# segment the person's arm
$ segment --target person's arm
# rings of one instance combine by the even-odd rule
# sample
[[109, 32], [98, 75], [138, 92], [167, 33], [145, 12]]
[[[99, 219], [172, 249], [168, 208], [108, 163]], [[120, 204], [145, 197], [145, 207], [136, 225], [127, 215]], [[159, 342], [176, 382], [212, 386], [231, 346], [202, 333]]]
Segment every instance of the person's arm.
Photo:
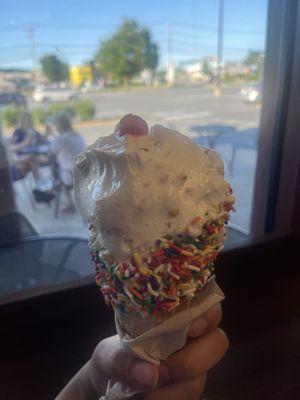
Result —
[[43, 136], [43, 140], [46, 141], [52, 140], [50, 139], [53, 137], [55, 137], [54, 133], [50, 125], [46, 125], [44, 135], [41, 136]]
[[11, 150], [14, 152], [16, 152], [20, 151], [31, 144], [31, 139], [29, 135], [27, 135], [24, 139], [24, 140], [18, 143], [14, 143], [13, 139], [10, 143]]
[[113, 378], [135, 389], [147, 392], [137, 397], [146, 400], [163, 400], [167, 399], [178, 400], [185, 400], [194, 399], [200, 396], [204, 389], [206, 378], [206, 372], [214, 366], [224, 355], [228, 347], [228, 340], [224, 332], [217, 327], [221, 319], [221, 306], [217, 305], [207, 312], [204, 316], [194, 320], [189, 330], [190, 339], [183, 349], [174, 353], [158, 367], [134, 357], [123, 348], [117, 335], [106, 339], [99, 343], [91, 358], [73, 378], [56, 398], [56, 400], [98, 400], [105, 392], [109, 379]]
[[55, 137], [55, 138], [51, 143], [51, 152], [56, 155], [58, 155], [61, 150], [60, 141], [60, 137], [58, 136], [59, 137]]

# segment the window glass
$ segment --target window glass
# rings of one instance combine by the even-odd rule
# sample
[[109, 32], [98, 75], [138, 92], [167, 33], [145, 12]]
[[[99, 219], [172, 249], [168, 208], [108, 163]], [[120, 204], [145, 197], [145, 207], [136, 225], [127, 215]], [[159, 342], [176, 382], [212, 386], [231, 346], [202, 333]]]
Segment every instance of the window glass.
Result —
[[231, 219], [232, 227], [249, 235], [261, 105], [262, 100], [267, 0], [246, 1], [230, 0], [194, 1], [124, 1], [107, 2], [91, 1], [86, 4], [72, 1], [42, 1], [30, 0], [25, 3], [12, 0], [2, 5], [1, 14], [0, 98], [2, 134], [9, 157], [9, 168], [13, 182], [14, 196], [18, 209], [26, 218], [29, 225], [37, 234], [72, 235], [82, 238], [87, 238], [86, 224], [74, 206], [72, 182], [72, 157], [101, 136], [110, 134], [121, 115], [131, 112], [143, 116], [150, 124], [159, 123], [178, 130], [190, 137], [198, 144], [216, 148], [224, 161], [226, 179], [230, 181], [237, 199], [236, 210]]

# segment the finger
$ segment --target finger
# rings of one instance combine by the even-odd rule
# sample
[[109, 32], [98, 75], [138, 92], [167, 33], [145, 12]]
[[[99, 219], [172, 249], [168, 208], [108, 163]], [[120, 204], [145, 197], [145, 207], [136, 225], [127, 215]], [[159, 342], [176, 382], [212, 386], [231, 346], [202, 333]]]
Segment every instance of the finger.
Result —
[[189, 337], [197, 337], [204, 334], [208, 333], [212, 331], [217, 327], [220, 322], [222, 318], [222, 309], [220, 303], [218, 303], [218, 304], [214, 306], [204, 314], [204, 315], [193, 320], [189, 329], [188, 334]]
[[216, 329], [217, 327], [220, 323], [222, 319], [222, 308], [220, 303], [210, 309], [205, 316], [207, 323], [207, 328], [206, 333], [209, 333]]
[[190, 379], [200, 375], [214, 366], [224, 355], [228, 349], [229, 343], [226, 334], [221, 329], [217, 328], [212, 332], [204, 336], [200, 337], [189, 343], [181, 350], [173, 354], [164, 362], [167, 367], [172, 380], [181, 380]]
[[177, 400], [193, 400], [198, 399], [203, 392], [205, 386], [206, 378], [206, 374], [202, 374], [201, 376], [198, 376], [192, 379], [179, 382], [163, 386], [144, 395], [142, 397], [143, 400], [164, 400], [168, 399]]
[[136, 115], [130, 114], [125, 114], [121, 119], [117, 125], [114, 132], [120, 136], [127, 135], [139, 136], [140, 135], [147, 135], [149, 130], [149, 128], [147, 122], [142, 118]]
[[108, 381], [102, 377], [113, 378], [122, 383], [134, 389], [148, 390], [156, 386], [159, 376], [158, 368], [152, 364], [146, 362], [133, 357], [130, 353], [125, 350], [120, 341], [119, 337], [116, 335], [106, 339], [99, 343], [94, 352], [91, 361], [91, 368], [92, 374], [91, 378], [93, 384], [98, 384], [99, 389], [103, 390], [97, 382], [101, 379], [106, 382]]

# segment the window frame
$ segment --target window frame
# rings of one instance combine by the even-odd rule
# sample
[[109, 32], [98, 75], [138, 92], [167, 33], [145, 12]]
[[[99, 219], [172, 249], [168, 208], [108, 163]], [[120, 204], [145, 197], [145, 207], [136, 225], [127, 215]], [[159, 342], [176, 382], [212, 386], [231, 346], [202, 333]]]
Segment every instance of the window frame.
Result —
[[[264, 241], [269, 237], [278, 236], [300, 231], [300, 214], [297, 206], [300, 202], [300, 134], [299, 113], [297, 109], [297, 104], [300, 94], [299, 74], [300, 68], [300, 49], [297, 45], [297, 40], [300, 36], [300, 4], [298, 0], [269, 0], [268, 7], [265, 72], [263, 101], [258, 149], [254, 194], [253, 199], [251, 235], [248, 242], [235, 247], [244, 247], [255, 243], [259, 240]], [[79, 287], [92, 284], [93, 276], [88, 276], [78, 280], [61, 284], [40, 287], [12, 294], [0, 299], [0, 306], [8, 303], [21, 301], [28, 298], [60, 292]], [[261, 192], [260, 187], [268, 189]], [[14, 208], [13, 199], [10, 208]]]
[[[299, 125], [299, 113], [297, 113], [297, 102], [300, 96], [299, 74], [300, 62], [300, 51], [296, 41], [300, 36], [300, 6], [298, 0], [278, 0], [269, 2], [268, 11], [264, 88], [256, 171], [251, 223], [251, 233], [252, 237], [262, 236], [271, 233], [278, 236], [295, 232], [299, 232], [299, 228], [295, 227], [293, 223], [296, 217], [296, 194], [299, 189], [300, 144]], [[261, 192], [260, 188], [268, 188]]]

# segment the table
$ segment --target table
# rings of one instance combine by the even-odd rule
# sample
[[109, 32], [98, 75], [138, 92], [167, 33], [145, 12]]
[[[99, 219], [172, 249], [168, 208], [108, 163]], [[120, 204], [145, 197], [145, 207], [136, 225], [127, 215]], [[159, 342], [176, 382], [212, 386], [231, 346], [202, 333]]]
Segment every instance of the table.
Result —
[[226, 125], [210, 124], [212, 125], [198, 125], [192, 126], [190, 130], [193, 132], [197, 132], [198, 133], [200, 137], [202, 137], [206, 138], [208, 145], [208, 147], [213, 148], [214, 148], [216, 140], [217, 139], [222, 135], [236, 132], [236, 128], [234, 126]]

